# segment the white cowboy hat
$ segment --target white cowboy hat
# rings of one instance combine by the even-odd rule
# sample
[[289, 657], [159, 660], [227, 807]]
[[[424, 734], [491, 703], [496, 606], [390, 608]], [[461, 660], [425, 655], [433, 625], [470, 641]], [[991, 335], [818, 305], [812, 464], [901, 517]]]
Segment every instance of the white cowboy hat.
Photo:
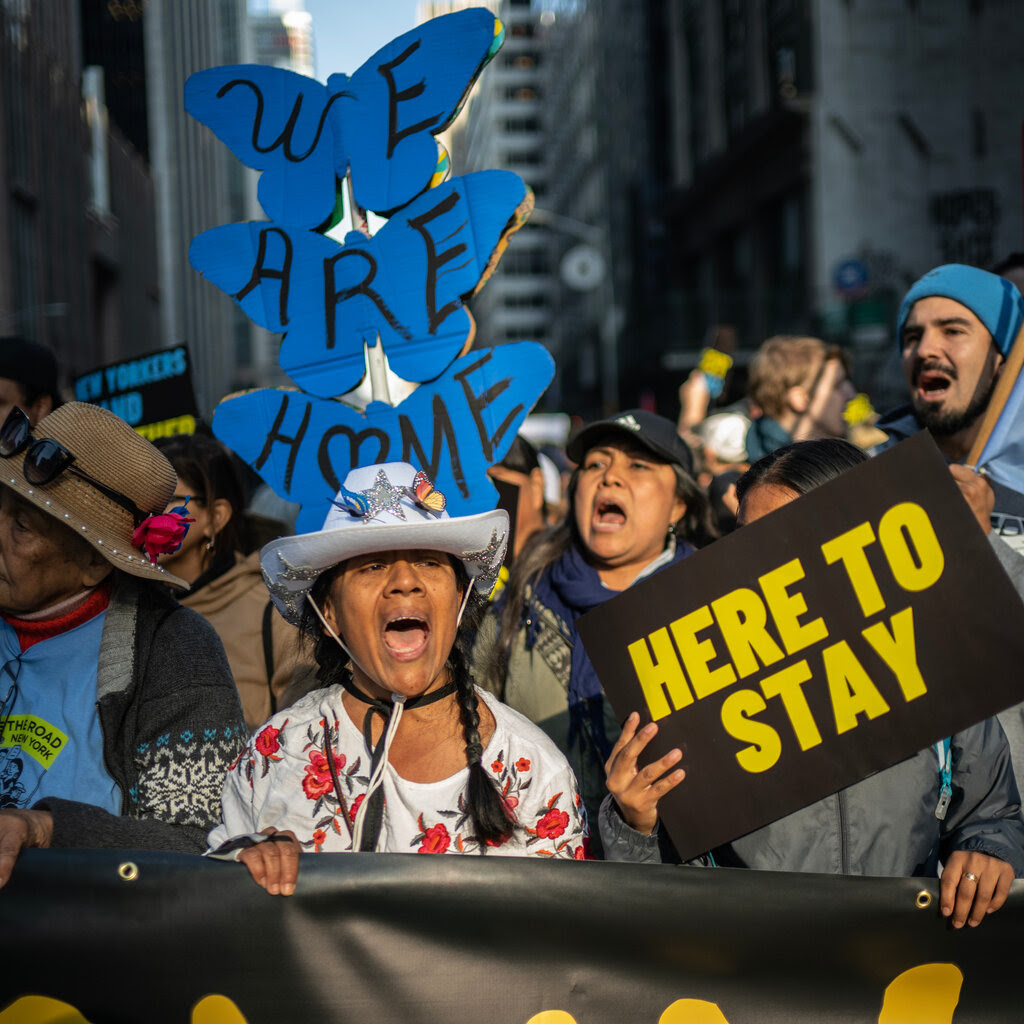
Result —
[[276, 607], [291, 624], [300, 625], [306, 596], [321, 573], [355, 556], [375, 552], [417, 549], [444, 551], [460, 560], [480, 593], [489, 593], [505, 553], [509, 528], [508, 514], [500, 509], [470, 516], [452, 517], [444, 510], [445, 500], [423, 473], [407, 463], [395, 462], [351, 469], [319, 531], [278, 539], [262, 547], [260, 555], [264, 579]]

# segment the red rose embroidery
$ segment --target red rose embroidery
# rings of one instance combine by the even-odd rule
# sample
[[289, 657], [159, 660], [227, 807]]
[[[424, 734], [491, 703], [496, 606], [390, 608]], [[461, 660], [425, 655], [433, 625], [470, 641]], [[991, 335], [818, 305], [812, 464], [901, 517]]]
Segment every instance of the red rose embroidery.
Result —
[[349, 817], [352, 822], [354, 822], [360, 807], [365, 798], [365, 792], [356, 797], [349, 809]]
[[[319, 750], [313, 750], [310, 755], [310, 762], [305, 768], [305, 777], [302, 784], [304, 792], [309, 799], [316, 800], [323, 796], [332, 790], [333, 784], [326, 756]], [[341, 772], [346, 762], [345, 754], [335, 754], [333, 758], [335, 770]]]
[[321, 829], [316, 829], [312, 836], [315, 852], [321, 852], [321, 848], [326, 840], [327, 836], [325, 831]]
[[495, 760], [497, 761], [492, 762], [491, 769], [493, 773], [499, 773], [503, 770], [504, 766], [501, 761]]
[[441, 822], [426, 830], [422, 843], [417, 852], [431, 854], [442, 854], [449, 848], [451, 840], [448, 831]]
[[536, 830], [537, 837], [547, 839], [556, 838], [562, 835], [569, 822], [568, 812], [552, 809], [537, 821]]
[[255, 741], [255, 747], [258, 753], [266, 757], [273, 756], [280, 748], [278, 737], [280, 729], [268, 726], [259, 733]]
[[526, 758], [520, 758], [515, 762], [515, 766], [518, 772], [525, 772], [530, 770], [531, 766], [530, 760]]
[[518, 797], [514, 796], [505, 796], [504, 801], [505, 805], [510, 811], [514, 811], [518, 804]]
[[573, 852], [574, 858], [576, 860], [586, 860], [586, 854], [583, 845], [575, 848]]

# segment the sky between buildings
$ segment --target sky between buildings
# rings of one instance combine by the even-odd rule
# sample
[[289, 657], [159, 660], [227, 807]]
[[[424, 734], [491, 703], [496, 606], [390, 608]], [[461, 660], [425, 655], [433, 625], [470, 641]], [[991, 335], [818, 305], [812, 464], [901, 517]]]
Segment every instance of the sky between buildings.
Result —
[[416, 26], [417, 0], [306, 0], [305, 6], [312, 16], [315, 44], [316, 78], [324, 83], [329, 75], [336, 72], [351, 74], [377, 50], [392, 39]]

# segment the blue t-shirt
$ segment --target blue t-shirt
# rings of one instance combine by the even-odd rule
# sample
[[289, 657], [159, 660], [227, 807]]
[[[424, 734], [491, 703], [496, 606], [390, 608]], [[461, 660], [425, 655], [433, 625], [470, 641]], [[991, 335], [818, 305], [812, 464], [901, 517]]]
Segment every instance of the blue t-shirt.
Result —
[[15, 630], [0, 618], [0, 807], [30, 807], [45, 797], [57, 797], [92, 804], [118, 815], [122, 801], [120, 790], [104, 766], [102, 733], [97, 708], [97, 665], [106, 611], [71, 630], [38, 642], [22, 653]]

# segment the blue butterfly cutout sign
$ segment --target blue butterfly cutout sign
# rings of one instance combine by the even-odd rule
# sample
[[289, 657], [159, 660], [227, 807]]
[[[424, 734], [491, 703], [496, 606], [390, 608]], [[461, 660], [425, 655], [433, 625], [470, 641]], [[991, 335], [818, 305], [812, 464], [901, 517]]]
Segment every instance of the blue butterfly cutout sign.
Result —
[[488, 467], [505, 456], [523, 420], [553, 378], [555, 364], [544, 346], [524, 341], [468, 354], [457, 360], [438, 380], [422, 385], [396, 408], [378, 402], [368, 405], [365, 415], [342, 403], [284, 389], [260, 389], [224, 399], [214, 412], [214, 434], [253, 467], [278, 495], [303, 507], [295, 525], [300, 533], [319, 529], [350, 468], [401, 459], [420, 467], [447, 500], [450, 515], [472, 514], [496, 507], [497, 494], [486, 473]]
[[234, 298], [250, 319], [268, 330], [286, 333], [279, 357], [280, 366], [300, 388], [323, 397], [340, 396], [358, 385], [365, 371], [364, 345], [374, 347], [379, 334], [392, 370], [404, 379], [418, 382], [435, 378], [461, 353], [473, 331], [472, 317], [462, 303], [483, 284], [503, 248], [506, 235], [521, 224], [532, 205], [532, 195], [517, 175], [502, 171], [485, 171], [456, 178], [428, 190], [390, 219], [373, 238], [350, 231], [343, 246], [321, 234], [263, 221], [216, 227], [194, 238], [188, 255], [194, 268]]
[[331, 74], [327, 85], [283, 69], [254, 65], [223, 66], [196, 72], [185, 83], [185, 109], [212, 130], [244, 164], [263, 172], [257, 189], [260, 203], [271, 220], [294, 227], [316, 228], [327, 225], [336, 207], [337, 181], [350, 172], [354, 197], [359, 206], [385, 215], [407, 204], [429, 186], [439, 162], [437, 135], [451, 123], [474, 80], [504, 40], [502, 24], [489, 11], [477, 8], [452, 13], [432, 20], [386, 44], [351, 76]]
[[[465, 303], [486, 281], [503, 253], [508, 235], [522, 225], [533, 206], [533, 195], [516, 174], [488, 170], [443, 181], [435, 136], [454, 118], [472, 81], [501, 44], [504, 29], [489, 11], [474, 8], [437, 18], [389, 43], [350, 77], [332, 74], [327, 85], [272, 67], [222, 67], [196, 73], [186, 84], [186, 109], [215, 132], [243, 162], [261, 171], [259, 199], [270, 220], [218, 226], [195, 237], [188, 254], [193, 267], [229, 295], [257, 325], [284, 335], [278, 363], [301, 390], [263, 389], [225, 398], [214, 413], [214, 434], [254, 468], [277, 494], [302, 506], [296, 525], [302, 531], [318, 530], [351, 468], [401, 459], [425, 472], [416, 496], [436, 513], [446, 502], [453, 516], [490, 510], [498, 498], [486, 470], [505, 456], [521, 424], [553, 377], [554, 363], [544, 346], [527, 342], [467, 353], [475, 328]], [[338, 400], [362, 381], [369, 363], [419, 385], [398, 407], [373, 400], [363, 412]], [[351, 230], [342, 244], [325, 234], [337, 209], [339, 180], [347, 176], [352, 186], [351, 223], [359, 224], [359, 206], [388, 217], [374, 236]]]

